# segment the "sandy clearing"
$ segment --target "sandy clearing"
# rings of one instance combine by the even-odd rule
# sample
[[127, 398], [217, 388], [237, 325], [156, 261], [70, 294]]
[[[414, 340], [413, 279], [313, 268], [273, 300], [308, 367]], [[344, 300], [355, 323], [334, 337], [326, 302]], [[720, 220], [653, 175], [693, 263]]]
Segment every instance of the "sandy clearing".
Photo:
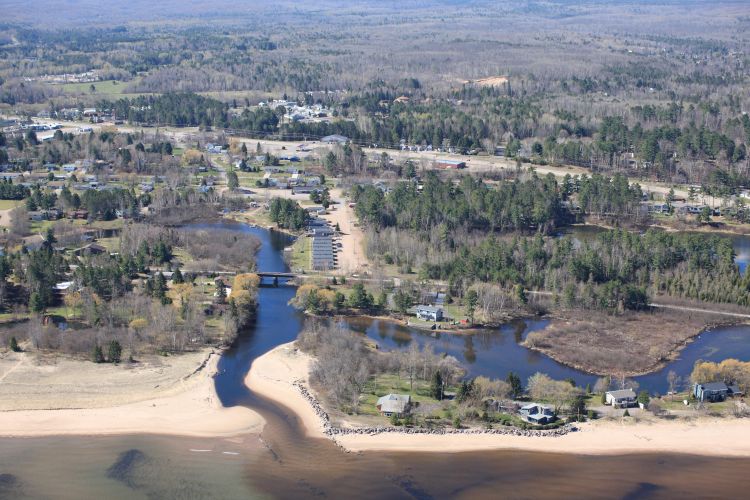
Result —
[[[615, 420], [605, 419], [578, 425], [580, 430], [561, 437], [530, 437], [484, 434], [413, 435], [390, 433], [370, 436], [360, 435], [336, 435], [338, 444], [351, 451], [460, 452], [510, 449], [541, 452], [585, 454], [594, 455], [655, 452], [744, 457], [750, 456], [750, 419], [706, 418], [691, 420], [668, 421], [642, 420], [637, 422], [633, 419]], [[308, 403], [292, 384], [296, 380], [307, 380], [313, 358], [295, 349], [291, 343], [282, 345], [258, 358], [254, 363], [246, 382], [251, 389], [290, 408], [301, 420], [310, 436], [323, 438], [322, 424]], [[717, 440], [717, 436], [731, 436], [731, 439]]]
[[[216, 373], [219, 355], [208, 350], [202, 352], [202, 358], [189, 355], [191, 359], [182, 360], [181, 366], [188, 365], [193, 368], [166, 386], [159, 383], [159, 378], [149, 383], [149, 377], [154, 378], [157, 372], [150, 372], [137, 381], [128, 384], [115, 374], [99, 373], [97, 381], [91, 379], [92, 371], [83, 365], [102, 367], [91, 363], [69, 360], [60, 367], [34, 367], [31, 362], [18, 364], [18, 359], [11, 360], [14, 368], [0, 385], [0, 401], [4, 401], [5, 411], [0, 411], [0, 436], [19, 437], [62, 435], [158, 434], [203, 437], [231, 436], [261, 431], [264, 421], [256, 412], [242, 407], [224, 408], [216, 395], [213, 377]], [[35, 371], [47, 371], [49, 376], [39, 375], [37, 379], [21, 384], [17, 379], [25, 374], [29, 375]], [[198, 366], [189, 362], [207, 358], [206, 365], [202, 370], [184, 378]], [[56, 384], [49, 381], [57, 377], [77, 380], [76, 384], [68, 383]], [[80, 377], [69, 363], [79, 363], [83, 373]], [[30, 403], [25, 400], [22, 390], [31, 392]], [[23, 409], [31, 406], [39, 406], [43, 400], [45, 409]], [[19, 408], [15, 411], [8, 409], [8, 400]], [[104, 366], [105, 370], [118, 370], [118, 367]], [[124, 385], [116, 391], [117, 379]], [[93, 394], [85, 388], [93, 385]], [[78, 404], [91, 406], [74, 408]]]
[[11, 225], [11, 212], [15, 209], [11, 208], [10, 209], [0, 210], [0, 227], [10, 227]]
[[504, 85], [509, 81], [508, 77], [504, 76], [495, 76], [493, 77], [488, 77], [475, 80], [466, 80], [462, 82], [465, 84], [472, 84], [485, 87], [500, 86]]

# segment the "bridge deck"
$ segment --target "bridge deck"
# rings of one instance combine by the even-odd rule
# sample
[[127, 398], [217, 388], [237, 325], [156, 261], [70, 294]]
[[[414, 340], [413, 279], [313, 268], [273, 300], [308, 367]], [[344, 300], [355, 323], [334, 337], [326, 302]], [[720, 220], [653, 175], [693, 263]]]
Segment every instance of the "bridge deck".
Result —
[[260, 271], [255, 273], [261, 278], [265, 277], [286, 278], [296, 278], [298, 274], [287, 272], [266, 272]]

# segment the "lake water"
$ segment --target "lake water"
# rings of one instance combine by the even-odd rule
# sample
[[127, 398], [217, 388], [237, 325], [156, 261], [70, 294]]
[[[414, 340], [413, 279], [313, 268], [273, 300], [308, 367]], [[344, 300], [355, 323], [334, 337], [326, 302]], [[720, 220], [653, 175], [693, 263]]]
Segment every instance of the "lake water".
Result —
[[[283, 406], [256, 396], [244, 387], [243, 380], [254, 358], [273, 347], [295, 339], [304, 318], [286, 304], [295, 291], [290, 287], [261, 288], [257, 322], [220, 360], [216, 388], [224, 405], [245, 405], [259, 412], [267, 422], [262, 434], [220, 439], [200, 439], [157, 436], [65, 437], [30, 439], [0, 439], [0, 498], [395, 498], [606, 498], [743, 497], [750, 487], [749, 460], [723, 459], [661, 454], [591, 457], [507, 451], [451, 454], [381, 453], [345, 454], [327, 440], [306, 438], [295, 415]], [[511, 369], [524, 376], [542, 370], [557, 378], [572, 376], [582, 384], [591, 378], [517, 345], [530, 330], [544, 326], [544, 322], [512, 323], [497, 330], [470, 336], [433, 335], [383, 321], [351, 321], [353, 328], [374, 339], [384, 349], [406, 348], [410, 342], [433, 343], [436, 351], [452, 353], [468, 367], [470, 374], [505, 374]], [[258, 268], [269, 271], [285, 270], [280, 251], [289, 241], [285, 235], [245, 226], [223, 226], [227, 229], [254, 233], [262, 240]], [[746, 334], [743, 330], [724, 330], [702, 337], [685, 351], [696, 349], [695, 355], [721, 355], [741, 349]]]

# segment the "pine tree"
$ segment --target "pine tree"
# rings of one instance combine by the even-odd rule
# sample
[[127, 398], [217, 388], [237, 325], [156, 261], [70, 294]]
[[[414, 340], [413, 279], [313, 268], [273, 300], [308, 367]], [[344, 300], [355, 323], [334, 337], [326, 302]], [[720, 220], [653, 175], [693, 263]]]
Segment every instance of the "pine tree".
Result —
[[431, 382], [430, 389], [430, 395], [435, 399], [439, 401], [443, 400], [443, 382], [442, 377], [439, 371], [436, 371], [433, 375]]
[[15, 336], [14, 336], [10, 338], [9, 348], [14, 352], [20, 352], [20, 348], [18, 344], [17, 340]]
[[105, 360], [102, 348], [97, 344], [92, 349], [91, 354], [91, 358], [92, 362], [97, 363], [103, 363]]
[[478, 295], [476, 290], [469, 290], [466, 297], [466, 313], [468, 316], [471, 324], [474, 324], [474, 316], [478, 302]]
[[174, 272], [172, 278], [173, 283], [176, 284], [180, 284], [184, 283], [184, 278], [179, 268], [177, 268]]
[[117, 364], [121, 361], [122, 348], [119, 342], [113, 339], [109, 344], [108, 349], [108, 356], [109, 362]]
[[520, 377], [513, 372], [509, 372], [509, 373], [506, 379], [507, 383], [511, 386], [511, 396], [515, 399], [519, 397], [523, 393], [523, 388], [521, 382]]

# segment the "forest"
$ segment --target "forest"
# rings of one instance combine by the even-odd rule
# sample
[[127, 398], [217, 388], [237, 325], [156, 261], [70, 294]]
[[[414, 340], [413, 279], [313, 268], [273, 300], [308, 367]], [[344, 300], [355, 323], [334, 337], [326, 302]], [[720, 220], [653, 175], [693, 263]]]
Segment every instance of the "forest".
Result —
[[[695, 184], [735, 194], [748, 184], [750, 128], [747, 94], [747, 19], [731, 0], [706, 4], [690, 1], [690, 9], [632, 1], [574, 5], [562, 0], [547, 2], [488, 2], [483, 0], [449, 3], [433, 0], [397, 6], [402, 15], [392, 16], [396, 3], [355, 3], [358, 7], [341, 12], [341, 2], [328, 0], [311, 4], [303, 1], [290, 10], [273, 2], [253, 5], [252, 11], [221, 10], [190, 2], [185, 7], [144, 5], [142, 12], [156, 12], [164, 22], [158, 26], [131, 22], [133, 11], [107, 11], [105, 17], [119, 16], [123, 23], [63, 22], [82, 7], [71, 6], [54, 21], [58, 29], [17, 12], [0, 29], [0, 53], [0, 108], [26, 115], [95, 106], [131, 123], [242, 129], [254, 137], [269, 135], [315, 138], [338, 133], [359, 144], [399, 148], [403, 144], [518, 158], [538, 164], [573, 164], [609, 173], [623, 172], [646, 179]], [[282, 97], [302, 103], [321, 103], [333, 112], [326, 120], [282, 121], [276, 110], [256, 107], [259, 102]], [[89, 74], [91, 84], [56, 84], [56, 76]], [[470, 26], [448, 20], [482, 12]], [[265, 22], [258, 12], [265, 12], [275, 21]], [[668, 34], [654, 29], [669, 24]], [[716, 26], [706, 27], [704, 19], [711, 18]], [[625, 30], [618, 19], [630, 19]]]
[[672, 233], [651, 229], [642, 234], [621, 230], [605, 231], [592, 241], [575, 242], [569, 237], [557, 237], [554, 230], [575, 219], [562, 197], [578, 200], [588, 213], [613, 212], [627, 217], [628, 206], [637, 206], [641, 198], [640, 189], [619, 178], [595, 176], [574, 182], [567, 177], [560, 186], [552, 176], [509, 181], [491, 187], [466, 175], [457, 183], [441, 180], [430, 172], [419, 191], [414, 183], [402, 182], [387, 195], [375, 187], [354, 187], [352, 194], [359, 220], [370, 228], [368, 248], [375, 258], [400, 265], [402, 270], [409, 272], [415, 263], [420, 279], [446, 280], [453, 295], [461, 296], [477, 283], [499, 284], [507, 290], [516, 289], [516, 297], [524, 301], [522, 290], [549, 291], [562, 306], [607, 310], [645, 309], [651, 296], [663, 295], [709, 302], [731, 303], [744, 306], [750, 304], [750, 281], [742, 276], [734, 262], [734, 251], [730, 239], [699, 234]]

